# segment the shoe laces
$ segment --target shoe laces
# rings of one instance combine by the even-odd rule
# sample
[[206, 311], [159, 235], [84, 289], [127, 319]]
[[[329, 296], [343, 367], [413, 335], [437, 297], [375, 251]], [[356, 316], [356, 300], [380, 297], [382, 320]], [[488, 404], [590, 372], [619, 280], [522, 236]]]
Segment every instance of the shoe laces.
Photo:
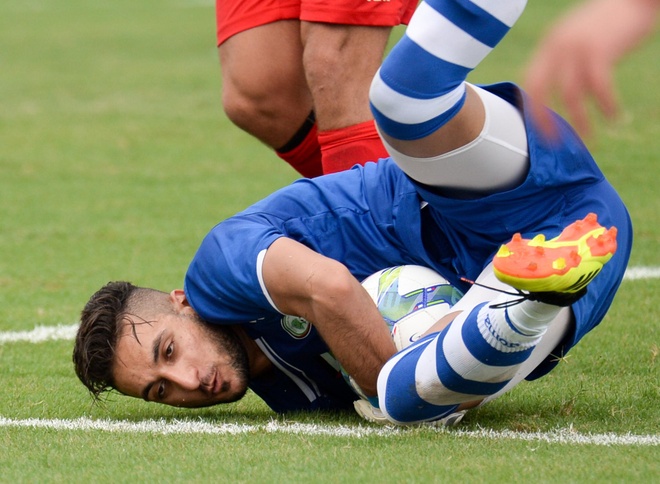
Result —
[[513, 299], [500, 303], [490, 305], [489, 308], [496, 309], [508, 308], [519, 304], [527, 300], [532, 301], [541, 302], [547, 304], [564, 307], [571, 305], [585, 295], [587, 291], [586, 287], [575, 293], [549, 292], [526, 292], [514, 287], [515, 292], [482, 284], [464, 277], [459, 278], [467, 283], [512, 296], [517, 296], [517, 299]]

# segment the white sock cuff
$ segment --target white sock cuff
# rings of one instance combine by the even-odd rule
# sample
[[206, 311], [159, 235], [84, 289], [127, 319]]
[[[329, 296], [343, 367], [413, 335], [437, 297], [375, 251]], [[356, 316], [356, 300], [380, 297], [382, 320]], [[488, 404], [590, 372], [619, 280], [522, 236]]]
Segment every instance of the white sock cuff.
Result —
[[[506, 308], [494, 308], [488, 303], [479, 310], [477, 321], [479, 331], [488, 344], [499, 351], [507, 353], [523, 351], [533, 347], [538, 343], [543, 332], [535, 331], [526, 332], [511, 323], [508, 319]], [[494, 300], [493, 304], [503, 303], [512, 296], [502, 295]]]
[[529, 334], [540, 333], [544, 332], [548, 325], [557, 315], [561, 311], [561, 307], [540, 302], [527, 300], [512, 306], [507, 309], [509, 318], [512, 324], [522, 332]]

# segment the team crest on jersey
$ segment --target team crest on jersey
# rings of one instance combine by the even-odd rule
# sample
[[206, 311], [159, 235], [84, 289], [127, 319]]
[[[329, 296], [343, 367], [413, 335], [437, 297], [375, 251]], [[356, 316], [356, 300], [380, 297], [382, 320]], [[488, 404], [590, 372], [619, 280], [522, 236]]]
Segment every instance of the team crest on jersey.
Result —
[[306, 337], [309, 333], [311, 329], [311, 325], [308, 321], [303, 318], [295, 316], [291, 316], [287, 315], [281, 319], [281, 323], [284, 330], [291, 335], [294, 339], [302, 339]]

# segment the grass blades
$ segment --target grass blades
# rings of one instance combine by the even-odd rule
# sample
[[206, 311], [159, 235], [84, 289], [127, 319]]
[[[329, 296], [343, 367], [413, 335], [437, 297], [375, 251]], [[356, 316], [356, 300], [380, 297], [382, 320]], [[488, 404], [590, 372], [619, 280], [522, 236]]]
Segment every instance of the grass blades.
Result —
[[[229, 123], [220, 107], [220, 78], [215, 47], [213, 1], [4, 0], [0, 5], [0, 296], [0, 332], [26, 331], [38, 326], [73, 325], [89, 295], [107, 281], [121, 279], [166, 290], [181, 286], [186, 266], [202, 238], [212, 225], [295, 179], [295, 173], [264, 146]], [[94, 406], [73, 373], [70, 340], [0, 343], [0, 482], [234, 481], [239, 482], [473, 482], [550, 481], [591, 482], [651, 482], [660, 476], [657, 441], [660, 424], [660, 340], [659, 279], [625, 280], [609, 314], [546, 378], [522, 385], [495, 402], [468, 414], [457, 431], [417, 429], [358, 437], [336, 435], [338, 428], [382, 430], [363, 423], [353, 414], [312, 414], [277, 417], [253, 394], [233, 405], [192, 411], [172, 409], [114, 395], [103, 406]], [[624, 116], [612, 125], [596, 120], [596, 137], [587, 141], [600, 165], [629, 205], [637, 233], [631, 266], [659, 266], [660, 220], [657, 189], [660, 92], [657, 88], [660, 35], [623, 62], [616, 74]], [[530, 2], [527, 12], [498, 49], [473, 73], [472, 82], [520, 81], [522, 69], [545, 25], [571, 2]], [[249, 425], [253, 430], [237, 434], [176, 433], [30, 428], [6, 423], [28, 419], [76, 421], [81, 418], [109, 421], [208, 424], [224, 430], [231, 425]], [[530, 434], [652, 436], [656, 443], [612, 444], [507, 437], [507, 431], [518, 437]], [[297, 424], [331, 429], [327, 435], [264, 430], [272, 421], [286, 430]]]

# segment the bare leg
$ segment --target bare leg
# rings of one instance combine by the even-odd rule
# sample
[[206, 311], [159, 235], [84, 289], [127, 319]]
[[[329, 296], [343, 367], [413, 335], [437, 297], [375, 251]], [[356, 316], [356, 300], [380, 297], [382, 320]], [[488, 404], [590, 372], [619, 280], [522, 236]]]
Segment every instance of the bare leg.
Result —
[[236, 34], [219, 46], [219, 54], [222, 71], [223, 93], [223, 106], [229, 118], [239, 127], [275, 149], [282, 147], [292, 138], [312, 110], [312, 97], [307, 85], [302, 63], [302, 45], [300, 37], [300, 22], [296, 20], [289, 20], [271, 23]]
[[344, 170], [356, 165], [386, 157], [387, 153], [375, 128], [368, 102], [369, 85], [381, 62], [390, 31], [390, 27], [374, 27], [302, 22], [301, 29], [304, 48], [303, 61], [308, 82], [313, 97], [319, 130], [318, 141], [321, 148], [323, 172], [327, 174]]
[[391, 28], [387, 27], [370, 27], [301, 22], [302, 41], [304, 46], [303, 63], [308, 84], [312, 94], [320, 130], [331, 130], [345, 127], [373, 119], [369, 106], [369, 88], [372, 78], [381, 64]]

